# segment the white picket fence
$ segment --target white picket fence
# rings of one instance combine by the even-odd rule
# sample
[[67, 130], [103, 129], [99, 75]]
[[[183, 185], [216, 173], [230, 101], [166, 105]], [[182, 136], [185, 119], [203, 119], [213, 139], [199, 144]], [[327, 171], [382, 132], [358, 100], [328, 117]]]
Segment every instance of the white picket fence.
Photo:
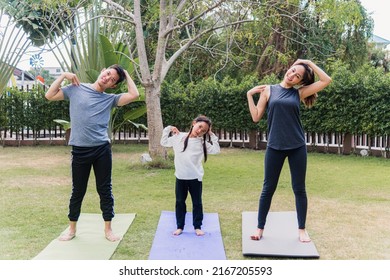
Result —
[[[4, 145], [28, 145], [28, 143], [33, 141], [44, 144], [48, 143], [53, 144], [64, 140], [65, 134], [61, 127], [57, 127], [50, 131], [39, 131], [34, 138], [34, 133], [30, 130], [26, 130], [22, 133], [24, 134], [6, 131], [0, 131], [0, 139]], [[369, 154], [386, 157], [390, 157], [390, 140], [389, 135], [370, 137], [364, 134], [351, 135], [348, 145], [350, 148], [351, 152], [360, 153], [363, 149]], [[256, 135], [256, 141], [251, 141], [249, 131], [229, 131], [221, 129], [214, 131], [217, 135], [222, 146], [249, 148], [255, 148], [260, 149], [265, 148], [267, 140], [266, 132], [259, 132], [251, 135]], [[346, 145], [344, 135], [337, 133], [326, 134], [318, 133], [306, 133], [306, 140], [307, 146], [316, 151], [334, 153], [343, 153]], [[114, 137], [116, 143], [148, 143], [148, 135], [146, 131], [140, 130], [129, 126], [116, 133]], [[253, 142], [257, 143], [254, 146]], [[348, 149], [347, 153], [350, 153]]]

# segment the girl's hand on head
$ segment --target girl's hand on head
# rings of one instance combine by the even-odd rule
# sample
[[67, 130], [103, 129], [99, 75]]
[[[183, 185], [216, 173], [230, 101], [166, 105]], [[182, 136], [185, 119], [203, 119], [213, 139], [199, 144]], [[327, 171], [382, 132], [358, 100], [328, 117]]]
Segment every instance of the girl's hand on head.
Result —
[[174, 134], [179, 134], [180, 132], [176, 127], [172, 126], [171, 128], [171, 132]]

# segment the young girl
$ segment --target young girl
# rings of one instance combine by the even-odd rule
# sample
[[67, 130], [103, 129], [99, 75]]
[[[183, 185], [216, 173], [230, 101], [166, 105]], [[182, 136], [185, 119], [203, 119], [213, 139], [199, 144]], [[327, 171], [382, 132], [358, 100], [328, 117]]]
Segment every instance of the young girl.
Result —
[[193, 207], [193, 225], [197, 236], [205, 235], [201, 228], [203, 217], [202, 192], [202, 180], [204, 173], [202, 164], [202, 160], [207, 161], [207, 154], [216, 154], [220, 152], [220, 148], [217, 136], [211, 132], [211, 121], [205, 116], [198, 116], [192, 123], [191, 130], [187, 133], [180, 132], [175, 126], [168, 126], [164, 128], [160, 144], [165, 147], [173, 147], [174, 153], [174, 158], [176, 182], [175, 190], [176, 200], [175, 210], [177, 229], [172, 233], [179, 236], [183, 231], [185, 223], [186, 207], [186, 199], [189, 191], [191, 196]]
[[[300, 116], [300, 102], [304, 102], [306, 106], [311, 107], [314, 103], [318, 92], [325, 88], [331, 83], [331, 79], [324, 71], [311, 61], [298, 59], [286, 73], [282, 81], [276, 85], [261, 85], [253, 88], [247, 92], [247, 96], [249, 108], [253, 121], [258, 122], [267, 110], [268, 133], [267, 146], [264, 164], [264, 178], [263, 189], [259, 200], [258, 223], [257, 230], [255, 234], [250, 237], [254, 240], [260, 240], [263, 234], [264, 228], [271, 203], [285, 159], [287, 158], [289, 163], [292, 182], [292, 186], [295, 196], [298, 224], [299, 229], [298, 232], [300, 242], [310, 242], [311, 240], [305, 229], [307, 210], [307, 199], [305, 181], [306, 177], [307, 159], [307, 155], [305, 138]], [[253, 96], [257, 94], [261, 95], [256, 105]], [[315, 74], [319, 79], [315, 83]], [[297, 89], [294, 87], [301, 86]]]

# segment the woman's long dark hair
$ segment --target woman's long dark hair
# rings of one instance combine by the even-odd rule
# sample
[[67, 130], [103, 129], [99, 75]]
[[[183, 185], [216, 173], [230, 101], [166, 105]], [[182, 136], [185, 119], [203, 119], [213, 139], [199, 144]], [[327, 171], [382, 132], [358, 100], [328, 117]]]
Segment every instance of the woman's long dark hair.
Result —
[[[206, 138], [207, 136], [212, 124], [211, 120], [207, 117], [203, 115], [201, 115], [194, 119], [195, 124], [196, 123], [200, 122], [204, 122], [208, 124], [209, 128], [207, 132], [203, 135], [203, 143], [204, 161], [205, 163], [207, 160], [207, 155]], [[182, 152], [184, 152], [186, 149], [188, 145], [188, 140], [193, 128], [193, 125], [191, 125], [191, 128], [184, 142], [184, 147]], [[209, 137], [209, 142], [210, 140], [210, 135]]]
[[[314, 83], [315, 79], [314, 72], [307, 64], [303, 63], [299, 63], [295, 65], [300, 65], [304, 67], [305, 69], [305, 71], [302, 78], [301, 83], [302, 86], [306, 86]], [[317, 93], [314, 94], [305, 98], [304, 101], [303, 101], [306, 107], [311, 108], [314, 104], [318, 96]]]

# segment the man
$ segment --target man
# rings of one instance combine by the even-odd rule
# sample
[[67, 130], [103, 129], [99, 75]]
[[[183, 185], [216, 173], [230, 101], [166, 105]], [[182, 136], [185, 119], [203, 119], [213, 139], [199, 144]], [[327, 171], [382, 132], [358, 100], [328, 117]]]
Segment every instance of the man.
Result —
[[[72, 192], [69, 204], [69, 232], [59, 237], [60, 241], [70, 241], [76, 236], [76, 224], [80, 215], [82, 202], [86, 191], [91, 168], [93, 167], [96, 180], [96, 186], [100, 199], [100, 206], [105, 224], [104, 230], [106, 239], [113, 242], [117, 241], [122, 238], [114, 234], [111, 225], [111, 221], [114, 216], [114, 199], [112, 193], [111, 175], [112, 171], [112, 154], [108, 129], [112, 108], [128, 104], [139, 97], [139, 93], [135, 84], [126, 70], [122, 69], [119, 65], [114, 65], [102, 70], [98, 78], [93, 84], [81, 83], [75, 74], [67, 72], [61, 74], [52, 84], [44, 96], [50, 101], [70, 100], [71, 133], [69, 143], [72, 147]], [[127, 82], [128, 92], [119, 94], [105, 94], [106, 89], [114, 88], [124, 80]], [[72, 84], [61, 88], [62, 82], [66, 79]]]

